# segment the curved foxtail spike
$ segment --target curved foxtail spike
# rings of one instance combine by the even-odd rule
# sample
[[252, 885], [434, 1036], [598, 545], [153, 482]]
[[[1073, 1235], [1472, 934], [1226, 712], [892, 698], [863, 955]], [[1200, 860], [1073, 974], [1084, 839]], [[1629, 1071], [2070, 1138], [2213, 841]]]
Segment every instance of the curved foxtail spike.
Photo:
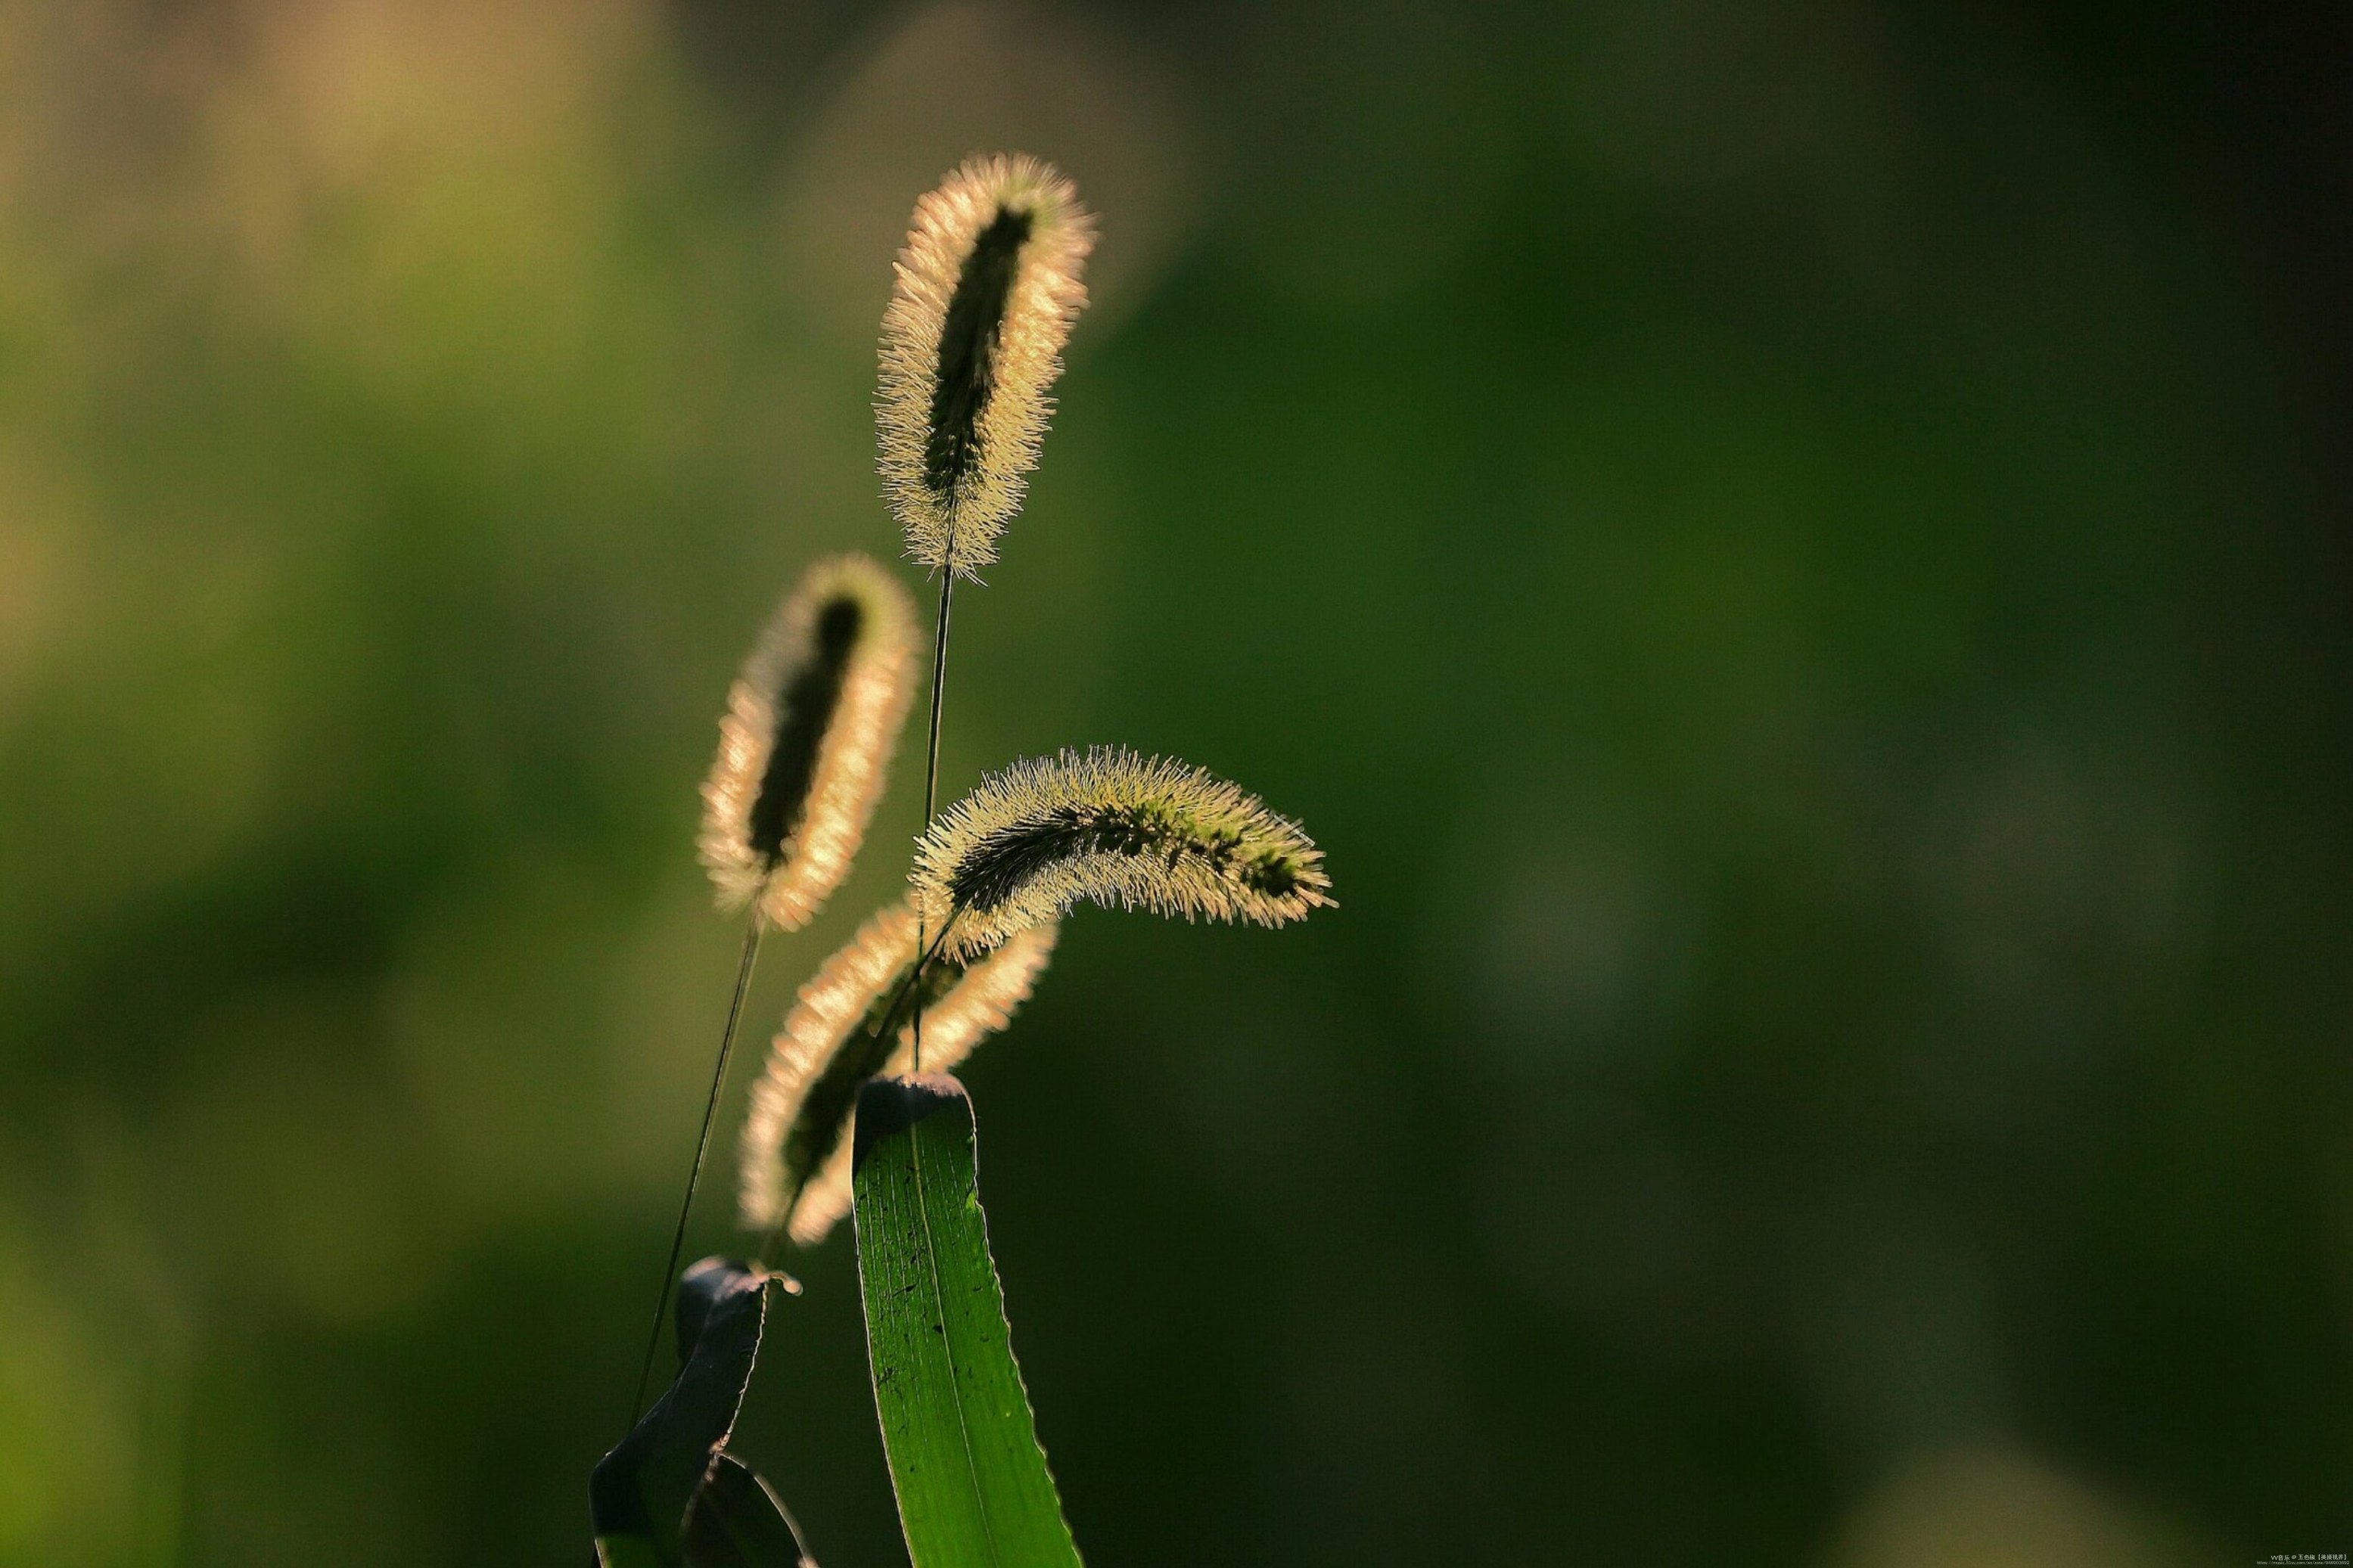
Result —
[[1145, 758], [1123, 747], [1026, 760], [987, 778], [934, 825], [919, 844], [913, 880], [915, 900], [930, 930], [948, 931], [943, 952], [965, 960], [1034, 925], [1059, 919], [1079, 901], [1171, 915], [1278, 926], [1333, 902], [1320, 852], [1298, 826], [1236, 785], [1175, 759]]
[[881, 793], [913, 689], [915, 672], [914, 611], [904, 591], [886, 569], [864, 555], [846, 554], [815, 563], [774, 615], [730, 690], [718, 752], [702, 793], [704, 806], [698, 847], [726, 909], [754, 905], [763, 921], [790, 931], [805, 926], [846, 876]]
[[996, 559], [995, 541], [1019, 506], [1052, 407], [1049, 389], [1061, 371], [1060, 350], [1087, 295], [1079, 275], [1094, 239], [1093, 218], [1078, 204], [1073, 185], [1050, 165], [1024, 155], [971, 157], [917, 204], [882, 328], [877, 423], [885, 493], [905, 533], [910, 557], [928, 567], [967, 579]]
[[[740, 1147], [740, 1212], [746, 1227], [771, 1230], [786, 1224], [795, 1243], [814, 1246], [849, 1209], [852, 1199], [849, 1129], [859, 1086], [872, 1076], [907, 1073], [913, 1063], [913, 1026], [902, 1024], [885, 1050], [877, 1034], [914, 963], [915, 915], [903, 900], [877, 912], [805, 987], [772, 1044], [765, 1072], [754, 1082]], [[926, 969], [917, 999], [924, 1010], [923, 1055], [926, 1067], [947, 1071], [966, 1058], [984, 1037], [1006, 1026], [1051, 956], [1058, 929], [1048, 924], [1033, 928], [971, 966], [936, 960]]]

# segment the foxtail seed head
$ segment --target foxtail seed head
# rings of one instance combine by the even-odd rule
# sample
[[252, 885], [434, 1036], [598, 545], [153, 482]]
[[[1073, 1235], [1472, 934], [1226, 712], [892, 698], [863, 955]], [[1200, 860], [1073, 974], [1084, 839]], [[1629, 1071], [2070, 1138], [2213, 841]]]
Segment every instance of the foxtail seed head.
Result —
[[846, 875], [880, 796], [914, 682], [914, 615], [904, 591], [883, 567], [863, 555], [846, 554], [814, 564], [775, 614], [731, 688], [717, 754], [702, 792], [704, 806], [698, 848], [725, 909], [755, 903], [762, 919], [789, 931], [807, 924]]
[[1025, 155], [971, 157], [917, 204], [883, 322], [877, 416], [881, 476], [913, 560], [967, 578], [996, 559], [995, 540], [1019, 506], [1051, 408], [1049, 388], [1061, 371], [1060, 350], [1087, 295], [1079, 275], [1094, 239], [1093, 218], [1079, 205], [1071, 184], [1049, 165]]
[[[875, 1037], [892, 1000], [915, 962], [916, 916], [901, 901], [875, 914], [806, 986], [772, 1044], [765, 1072], [754, 1084], [740, 1146], [740, 1211], [745, 1226], [767, 1230], [789, 1219], [789, 1235], [800, 1246], [815, 1245], [852, 1205], [850, 1128], [859, 1085], [872, 1076], [907, 1073], [913, 1067], [913, 1026], [902, 1024], [886, 1047]], [[966, 1058], [984, 1037], [1006, 1026], [1051, 956], [1059, 929], [1050, 924], [1032, 928], [971, 966], [935, 958], [918, 990], [923, 1011], [923, 1065], [929, 1070], [948, 1071]]]
[[918, 846], [913, 894], [929, 929], [948, 931], [943, 952], [955, 957], [985, 952], [1028, 928], [1059, 919], [1079, 901], [1171, 915], [1278, 926], [1332, 902], [1320, 853], [1300, 827], [1236, 785], [1175, 759], [1144, 758], [1124, 748], [1101, 747], [1020, 762], [987, 778], [934, 825]]

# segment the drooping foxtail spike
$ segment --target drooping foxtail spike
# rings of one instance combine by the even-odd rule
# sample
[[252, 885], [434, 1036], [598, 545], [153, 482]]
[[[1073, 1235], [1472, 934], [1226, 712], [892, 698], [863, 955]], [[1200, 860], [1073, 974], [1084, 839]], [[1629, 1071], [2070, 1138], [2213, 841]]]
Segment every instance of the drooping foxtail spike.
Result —
[[913, 893], [931, 931], [955, 921], [943, 952], [967, 959], [1032, 926], [1059, 919], [1079, 901], [1194, 918], [1280, 925], [1333, 902], [1320, 852], [1300, 827], [1236, 785], [1175, 759], [1144, 758], [1122, 747], [1026, 760], [987, 778], [934, 825], [918, 846]]
[[917, 204], [882, 328], [877, 423], [885, 493], [904, 531], [911, 558], [929, 567], [968, 578], [996, 559], [995, 540], [1019, 507], [1052, 406], [1048, 389], [1061, 371], [1060, 351], [1087, 296], [1079, 274], [1094, 240], [1093, 219], [1078, 203], [1072, 184], [1050, 166], [1024, 155], [971, 157]]
[[[886, 1049], [873, 1037], [914, 961], [915, 916], [902, 901], [879, 911], [805, 986], [773, 1044], [765, 1071], [754, 1084], [741, 1144], [740, 1214], [746, 1227], [770, 1229], [788, 1220], [793, 1241], [814, 1246], [849, 1209], [851, 1201], [849, 1127], [859, 1085], [877, 1074], [904, 1073], [912, 1068], [913, 1025], [902, 1024]], [[984, 1037], [1006, 1026], [1050, 957], [1058, 930], [1048, 925], [1033, 928], [971, 966], [936, 959], [918, 989], [924, 1017], [923, 1052], [926, 1067], [946, 1071], [966, 1058]]]
[[807, 924], [847, 874], [883, 787], [915, 679], [914, 614], [906, 594], [886, 569], [863, 555], [845, 554], [814, 564], [772, 617], [730, 691], [718, 752], [702, 793], [704, 806], [698, 847], [725, 908], [755, 904], [762, 920], [790, 931]]

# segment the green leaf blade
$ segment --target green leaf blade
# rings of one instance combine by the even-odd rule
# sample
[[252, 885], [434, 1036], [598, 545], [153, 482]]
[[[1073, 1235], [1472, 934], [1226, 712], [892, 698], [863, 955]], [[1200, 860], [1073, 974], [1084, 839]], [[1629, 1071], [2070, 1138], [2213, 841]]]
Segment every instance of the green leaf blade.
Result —
[[1070, 1534], [1015, 1360], [977, 1192], [973, 1115], [964, 1087], [952, 1077], [932, 1076], [870, 1081], [860, 1092], [857, 1116], [855, 1206], [858, 1254], [876, 1401], [913, 1568], [1078, 1568], [1080, 1559]]

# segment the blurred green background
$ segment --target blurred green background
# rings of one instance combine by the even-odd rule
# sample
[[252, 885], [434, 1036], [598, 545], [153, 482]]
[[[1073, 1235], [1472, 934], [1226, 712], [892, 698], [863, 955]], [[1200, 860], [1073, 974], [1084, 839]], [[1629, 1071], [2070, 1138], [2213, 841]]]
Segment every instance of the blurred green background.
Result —
[[[1342, 907], [1276, 934], [1081, 914], [1035, 1004], [969, 1070], [1017, 1342], [1080, 1542], [1100, 1564], [1755, 1563], [1852, 1568], [2159, 1568], [2353, 1547], [2353, 479], [2348, 26], [2284, 8], [1606, 0], [1571, 6], [947, 4], [882, 10], [734, 0], [21, 0], [0, 9], [0, 1564], [579, 1563], [589, 1464], [617, 1436], [736, 951], [691, 858], [697, 785], [731, 671], [776, 594], [821, 550], [896, 551], [871, 465], [872, 341], [912, 199], [968, 151], [1011, 147], [1059, 161], [1101, 213], [1104, 236], [1035, 494], [987, 589], [959, 597], [943, 791], [1022, 753], [1097, 741], [1177, 753], [1258, 789], [1325, 846]], [[793, 1500], [827, 1568], [901, 1562], [843, 1236], [778, 1309], [739, 1444]], [[904, 767], [861, 868], [815, 932], [768, 943], [752, 1007], [756, 1046], [809, 970], [895, 887], [919, 810]], [[694, 1251], [739, 1247], [723, 1173], [697, 1214]]]

